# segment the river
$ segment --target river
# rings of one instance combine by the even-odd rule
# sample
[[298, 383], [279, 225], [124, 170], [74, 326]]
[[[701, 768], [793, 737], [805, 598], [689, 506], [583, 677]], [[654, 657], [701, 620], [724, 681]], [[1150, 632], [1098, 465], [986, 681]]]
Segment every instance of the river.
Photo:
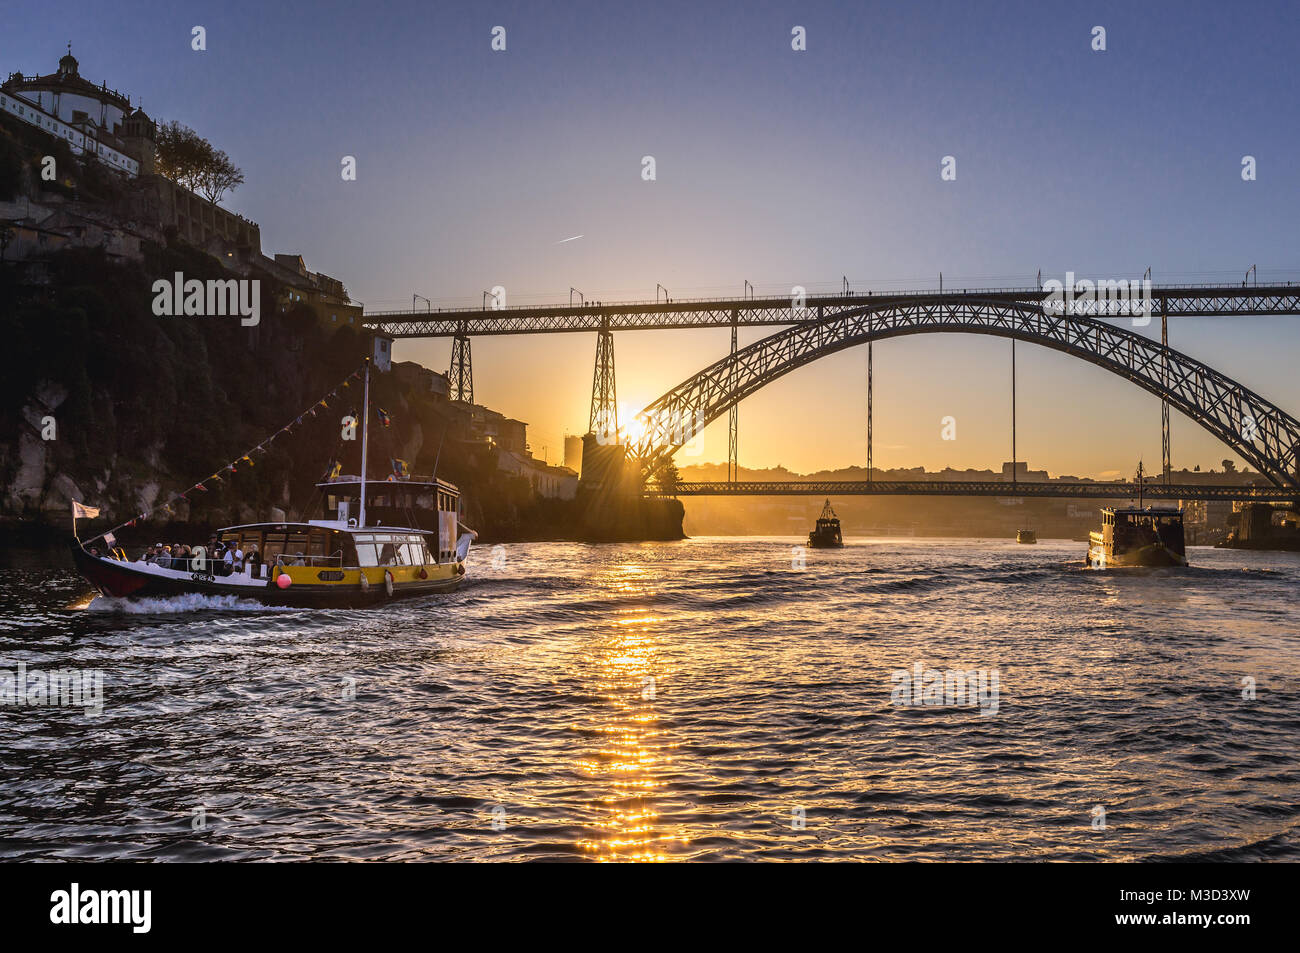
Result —
[[[799, 551], [793, 538], [701, 538], [672, 543], [611, 545], [523, 544], [474, 550], [462, 591], [365, 611], [304, 611], [178, 600], [139, 605], [95, 599], [62, 555], [9, 550], [0, 587], [0, 676], [69, 669], [102, 677], [102, 707], [0, 704], [0, 857], [10, 859], [757, 860], [1300, 860], [1300, 634], [1300, 555], [1192, 548], [1189, 570], [1083, 571], [1081, 543], [916, 539], [851, 540], [842, 551]], [[941, 673], [937, 695], [897, 690], [928, 670]]]

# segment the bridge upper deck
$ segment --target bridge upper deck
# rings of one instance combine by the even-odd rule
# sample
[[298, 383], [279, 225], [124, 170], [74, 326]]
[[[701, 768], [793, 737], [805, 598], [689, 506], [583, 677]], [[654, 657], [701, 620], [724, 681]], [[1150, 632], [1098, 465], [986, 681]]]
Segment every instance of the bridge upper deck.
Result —
[[[1041, 304], [1048, 294], [1043, 288], [1009, 288], [937, 289], [806, 296], [801, 302], [791, 298], [710, 298], [648, 302], [596, 302], [577, 305], [527, 305], [490, 308], [368, 312], [364, 316], [364, 326], [395, 337], [435, 337], [525, 334], [594, 331], [674, 329], [741, 326], [783, 326], [816, 319], [851, 309], [930, 300], [979, 300], [1015, 303]], [[1300, 281], [1269, 285], [1152, 285], [1153, 314], [1172, 317], [1211, 316], [1300, 315]]]

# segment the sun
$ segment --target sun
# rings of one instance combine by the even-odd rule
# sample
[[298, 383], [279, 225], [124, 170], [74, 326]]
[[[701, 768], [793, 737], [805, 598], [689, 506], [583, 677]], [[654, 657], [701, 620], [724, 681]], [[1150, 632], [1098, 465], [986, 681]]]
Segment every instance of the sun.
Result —
[[631, 444], [639, 443], [645, 432], [645, 423], [637, 415], [639, 408], [620, 402], [618, 406], [618, 415], [620, 434], [624, 443]]

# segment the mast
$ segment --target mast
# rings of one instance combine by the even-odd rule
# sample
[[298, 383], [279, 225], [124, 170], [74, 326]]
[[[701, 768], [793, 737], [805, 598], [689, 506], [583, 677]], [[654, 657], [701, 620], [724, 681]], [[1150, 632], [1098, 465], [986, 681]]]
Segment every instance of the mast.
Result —
[[370, 360], [368, 356], [365, 361], [365, 370], [363, 408], [363, 432], [360, 481], [361, 480], [358, 527], [363, 529], [366, 525], [366, 484], [368, 440], [370, 426], [369, 417]]

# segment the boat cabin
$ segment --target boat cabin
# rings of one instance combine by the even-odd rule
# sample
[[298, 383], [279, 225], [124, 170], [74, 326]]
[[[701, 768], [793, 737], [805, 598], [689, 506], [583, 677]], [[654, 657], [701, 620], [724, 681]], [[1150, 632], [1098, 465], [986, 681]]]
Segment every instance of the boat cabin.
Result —
[[1183, 532], [1183, 512], [1179, 509], [1160, 509], [1148, 507], [1144, 508], [1102, 509], [1102, 535], [1105, 542], [1110, 545], [1115, 541], [1123, 541], [1127, 536], [1151, 534], [1158, 538], [1172, 542], [1175, 535], [1181, 548]]
[[[385, 480], [367, 479], [366, 484], [366, 527], [359, 526], [361, 479], [354, 475], [342, 475], [317, 484], [323, 495], [326, 509], [334, 519], [311, 521], [312, 525], [343, 529], [397, 528], [402, 526], [408, 532], [421, 532], [432, 535], [438, 562], [454, 561], [461, 513], [460, 491], [455, 485], [436, 478], [422, 479], [393, 476]], [[382, 548], [385, 539], [376, 542]]]

